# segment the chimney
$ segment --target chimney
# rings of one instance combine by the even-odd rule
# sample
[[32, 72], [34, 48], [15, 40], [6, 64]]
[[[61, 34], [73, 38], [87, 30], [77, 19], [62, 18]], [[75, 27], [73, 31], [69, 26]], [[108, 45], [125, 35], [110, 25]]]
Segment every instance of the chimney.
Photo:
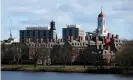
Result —
[[81, 35], [81, 40], [82, 42], [83, 38]]
[[109, 40], [111, 37], [111, 33], [108, 33], [108, 36], [107, 36]]
[[41, 38], [41, 43], [43, 43], [43, 38]]
[[106, 38], [105, 40], [105, 44], [109, 43], [108, 42]]
[[103, 44], [101, 44], [101, 49], [103, 49]]
[[90, 35], [89, 38], [92, 39], [92, 35]]
[[114, 35], [112, 33], [112, 39], [114, 39]]
[[52, 39], [49, 41], [52, 42], [54, 40]]
[[102, 42], [104, 45], [105, 41], [105, 37], [102, 38]]
[[96, 42], [100, 41], [99, 40], [97, 35], [95, 39], [96, 39]]
[[61, 39], [61, 42], [63, 42], [63, 39]]
[[97, 43], [96, 45], [97, 51], [99, 49], [99, 45]]
[[70, 41], [70, 36], [68, 36], [68, 40]]
[[52, 43], [53, 42], [56, 40], [52, 39]]
[[81, 41], [81, 37], [79, 35], [79, 43]]
[[119, 35], [116, 35], [116, 39], [119, 39]]
[[70, 41], [72, 41], [73, 40], [73, 36], [71, 36]]
[[88, 36], [85, 36], [85, 40], [88, 40]]
[[38, 42], [38, 37], [36, 40], [37, 44]]
[[27, 37], [26, 40], [27, 44], [29, 42]]
[[110, 46], [108, 44], [108, 49], [110, 52]]
[[49, 40], [48, 38], [46, 42], [47, 42], [48, 44]]
[[31, 42], [30, 38], [29, 37], [29, 42]]
[[41, 43], [41, 38], [38, 38], [38, 42]]

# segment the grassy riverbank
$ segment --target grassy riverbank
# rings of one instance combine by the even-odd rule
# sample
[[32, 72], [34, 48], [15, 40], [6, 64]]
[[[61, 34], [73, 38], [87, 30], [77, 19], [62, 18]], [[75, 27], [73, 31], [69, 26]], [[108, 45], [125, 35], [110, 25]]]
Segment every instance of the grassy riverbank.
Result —
[[61, 65], [56, 65], [46, 66], [38, 65], [35, 67], [32, 65], [2, 65], [1, 68], [2, 71], [26, 71], [41, 72], [64, 72], [62, 73], [69, 72], [73, 72], [78, 73], [76, 72], [83, 73], [96, 73], [111, 74], [133, 74], [133, 71], [128, 72], [120, 69], [118, 68], [113, 68], [115, 67], [111, 68], [104, 68], [106, 67], [102, 68], [99, 68], [95, 66], [85, 66], [87, 67], [81, 66], [73, 66], [75, 65], [69, 66], [65, 66], [65, 67]]
[[1, 68], [1, 70], [6, 71], [39, 71], [52, 72], [85, 72], [86, 71], [88, 67], [83, 68], [85, 67], [83, 66], [64, 66], [66, 67], [58, 65], [56, 66], [57, 65], [51, 66], [46, 66], [38, 65], [35, 67], [32, 65], [2, 65]]

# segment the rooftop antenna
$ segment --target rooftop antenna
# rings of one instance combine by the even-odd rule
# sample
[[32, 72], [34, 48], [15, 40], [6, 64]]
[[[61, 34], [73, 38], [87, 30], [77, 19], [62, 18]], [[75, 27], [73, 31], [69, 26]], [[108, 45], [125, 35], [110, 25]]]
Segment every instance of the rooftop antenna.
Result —
[[11, 25], [10, 30], [10, 38], [12, 38], [11, 28], [12, 26], [12, 19], [10, 19], [11, 23], [10, 21]]
[[13, 40], [11, 31], [12, 23], [12, 19], [10, 19], [11, 26], [10, 27], [10, 37], [8, 39], [9, 41], [13, 41], [14, 39]]
[[101, 13], [103, 9], [103, 6], [101, 6]]

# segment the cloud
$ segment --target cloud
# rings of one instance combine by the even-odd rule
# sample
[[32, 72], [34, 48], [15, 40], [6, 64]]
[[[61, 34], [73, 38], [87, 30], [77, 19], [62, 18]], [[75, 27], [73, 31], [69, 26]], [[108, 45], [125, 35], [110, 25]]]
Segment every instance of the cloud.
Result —
[[[85, 31], [85, 32], [89, 31], [93, 31], [97, 26], [97, 17], [101, 10], [101, 6], [103, 6], [103, 11], [105, 15], [106, 21], [106, 25], [109, 31], [113, 33], [117, 33], [122, 36], [129, 39], [129, 38], [133, 38], [133, 36], [128, 37], [131, 33], [132, 35], [133, 33], [132, 31], [129, 31], [129, 29], [132, 30], [133, 28], [131, 27], [133, 24], [133, 6], [132, 8], [133, 1], [131, 0], [110, 0], [112, 1], [104, 0], [11, 0], [13, 1], [6, 0], [2, 0], [2, 25], [5, 31], [9, 31], [8, 30], [10, 26], [10, 22], [9, 19], [12, 18], [14, 22], [13, 23], [13, 28], [14, 30], [17, 29], [14, 33], [13, 35], [18, 38], [19, 38], [19, 35], [14, 34], [17, 33], [19, 33], [18, 29], [24, 29], [26, 25], [36, 25], [47, 26], [52, 19], [55, 20], [56, 24], [57, 30], [58, 35], [61, 36], [63, 26], [64, 28], [66, 24], [80, 24], [81, 26]], [[3, 38], [7, 38], [7, 32], [6, 34], [3, 30], [2, 34], [5, 34], [6, 37], [1, 37]], [[117, 30], [120, 30], [120, 32], [117, 32]]]

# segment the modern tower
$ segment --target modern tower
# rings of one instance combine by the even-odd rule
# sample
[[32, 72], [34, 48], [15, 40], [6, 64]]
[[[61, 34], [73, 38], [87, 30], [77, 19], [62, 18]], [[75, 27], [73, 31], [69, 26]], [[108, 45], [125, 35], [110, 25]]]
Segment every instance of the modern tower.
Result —
[[62, 31], [62, 35], [63, 41], [74, 40], [83, 40], [84, 38], [84, 31], [85, 30], [81, 29], [80, 25], [75, 25], [77, 24], [73, 25], [75, 24], [69, 24], [71, 25], [66, 25], [66, 28], [63, 28]]
[[20, 42], [24, 42], [29, 43], [30, 42], [39, 43], [51, 41], [53, 40], [54, 42], [56, 39], [56, 33], [55, 22], [52, 20], [50, 23], [50, 30], [49, 27], [27, 27], [26, 30], [20, 30]]

